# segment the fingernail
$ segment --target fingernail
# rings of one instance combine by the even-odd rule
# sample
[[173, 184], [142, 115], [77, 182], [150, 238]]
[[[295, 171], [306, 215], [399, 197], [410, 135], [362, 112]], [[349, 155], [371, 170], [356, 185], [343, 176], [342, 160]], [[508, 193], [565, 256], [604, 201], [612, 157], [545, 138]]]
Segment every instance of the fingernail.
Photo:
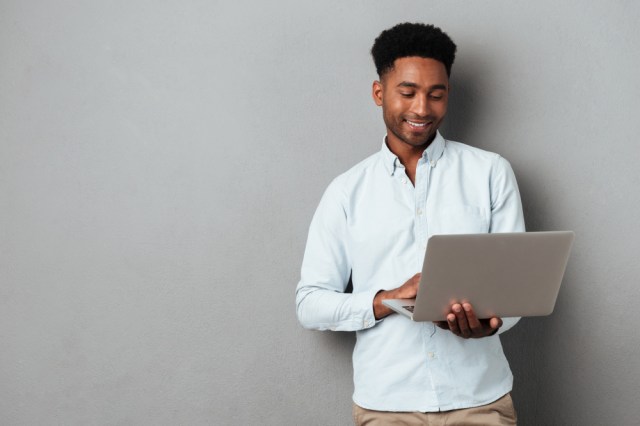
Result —
[[461, 306], [457, 304], [456, 304], [452, 306], [453, 310], [453, 311], [457, 313], [461, 311]]
[[463, 307], [465, 311], [469, 311], [471, 310], [471, 306], [468, 304], [464, 304]]

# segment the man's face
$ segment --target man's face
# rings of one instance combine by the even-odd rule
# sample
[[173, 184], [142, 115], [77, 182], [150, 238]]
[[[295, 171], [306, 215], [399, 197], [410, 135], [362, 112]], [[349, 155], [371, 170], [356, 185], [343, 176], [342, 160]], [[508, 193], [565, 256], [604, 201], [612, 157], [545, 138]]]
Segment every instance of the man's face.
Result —
[[434, 59], [415, 57], [405, 57], [395, 60], [393, 68], [382, 76], [381, 81], [373, 82], [373, 98], [377, 105], [382, 107], [384, 120], [387, 130], [387, 141], [391, 147], [401, 147], [404, 143], [416, 148], [427, 146], [434, 139], [436, 132], [445, 116], [448, 102], [449, 84], [448, 78], [444, 64]]

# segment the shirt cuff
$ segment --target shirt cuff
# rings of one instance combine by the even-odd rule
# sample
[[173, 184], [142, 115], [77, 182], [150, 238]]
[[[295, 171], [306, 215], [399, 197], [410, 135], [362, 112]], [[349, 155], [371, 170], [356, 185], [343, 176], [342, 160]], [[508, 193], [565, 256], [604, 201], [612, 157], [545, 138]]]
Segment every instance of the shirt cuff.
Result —
[[373, 308], [373, 301], [376, 295], [381, 289], [377, 289], [371, 291], [361, 292], [353, 294], [353, 308], [355, 312], [362, 312], [362, 324], [361, 322], [362, 329], [367, 329], [372, 327], [383, 319], [377, 320], [376, 321]]

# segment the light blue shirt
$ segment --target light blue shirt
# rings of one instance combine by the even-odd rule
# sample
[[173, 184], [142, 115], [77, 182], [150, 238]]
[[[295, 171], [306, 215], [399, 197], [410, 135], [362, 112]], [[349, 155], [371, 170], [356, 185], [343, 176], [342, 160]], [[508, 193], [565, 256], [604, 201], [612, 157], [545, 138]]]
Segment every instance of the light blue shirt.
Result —
[[[374, 319], [373, 300], [378, 291], [396, 288], [421, 270], [428, 237], [435, 234], [500, 232], [524, 232], [522, 207], [515, 177], [509, 163], [499, 155], [445, 139], [439, 133], [418, 162], [414, 188], [399, 160], [383, 142], [382, 149], [335, 179], [326, 190], [311, 223], [296, 296], [297, 316], [303, 327], [318, 330], [356, 331], [357, 340], [353, 356], [354, 378], [354, 402], [364, 408], [383, 411], [413, 411], [430, 412], [472, 407], [493, 402], [511, 390], [513, 378], [498, 335], [477, 339], [463, 339], [428, 322], [414, 322], [395, 313], [379, 321]], [[517, 323], [518, 318], [505, 318], [500, 333]], [[354, 293], [344, 294], [351, 275]]]

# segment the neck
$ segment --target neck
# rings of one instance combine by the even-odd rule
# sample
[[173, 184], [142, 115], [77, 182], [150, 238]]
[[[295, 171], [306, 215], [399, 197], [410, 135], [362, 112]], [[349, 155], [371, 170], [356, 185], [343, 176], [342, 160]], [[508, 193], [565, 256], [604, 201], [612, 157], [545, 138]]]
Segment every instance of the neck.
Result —
[[406, 143], [388, 134], [386, 140], [387, 146], [392, 153], [396, 155], [405, 168], [406, 173], [411, 182], [415, 184], [415, 175], [417, 167], [417, 164], [424, 152], [433, 141], [436, 135], [423, 145], [416, 146]]

